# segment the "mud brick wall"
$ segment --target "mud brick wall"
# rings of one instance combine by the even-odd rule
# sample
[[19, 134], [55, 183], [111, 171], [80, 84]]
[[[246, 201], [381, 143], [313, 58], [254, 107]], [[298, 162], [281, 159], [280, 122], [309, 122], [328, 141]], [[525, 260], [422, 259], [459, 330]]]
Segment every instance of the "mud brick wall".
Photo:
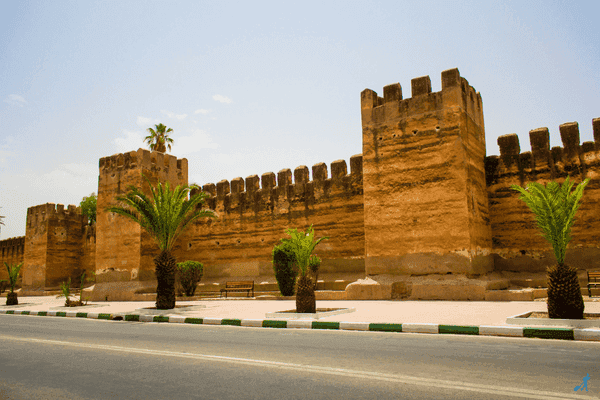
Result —
[[0, 280], [8, 280], [8, 272], [4, 263], [8, 263], [10, 265], [15, 265], [20, 263], [24, 261], [24, 251], [25, 237], [21, 236], [7, 239], [0, 241]]
[[442, 72], [442, 91], [432, 93], [430, 77], [426, 76], [411, 80], [412, 98], [403, 99], [401, 85], [395, 84], [384, 87], [382, 97], [372, 90], [366, 88], [361, 94], [363, 136], [366, 267], [366, 274], [405, 274], [454, 273], [481, 274], [494, 268], [491, 256], [491, 231], [489, 220], [484, 168], [485, 136], [481, 95], [459, 74], [457, 69]]
[[218, 219], [198, 221], [181, 237], [175, 250], [177, 261], [196, 260], [204, 263], [204, 275], [210, 278], [244, 276], [272, 276], [271, 253], [273, 248], [285, 234], [287, 227], [304, 230], [312, 224], [317, 238], [328, 236], [329, 240], [324, 240], [316, 247], [315, 254], [322, 258], [321, 273], [364, 272], [364, 222], [362, 170], [362, 155], [357, 155], [350, 158], [350, 174], [345, 160], [334, 161], [331, 165], [331, 176], [324, 162], [312, 166], [312, 180], [307, 166], [299, 166], [293, 172], [289, 169], [273, 172], [241, 178], [204, 185], [202, 190], [210, 195], [204, 206], [217, 211]]
[[545, 184], [550, 181], [556, 181], [562, 184], [567, 175], [576, 185], [585, 179], [591, 178], [585, 189], [572, 231], [572, 238], [566, 254], [566, 263], [581, 269], [600, 269], [600, 118], [592, 120], [594, 141], [580, 144], [579, 125], [575, 122], [562, 124], [559, 128], [563, 146], [550, 149], [548, 128], [539, 128], [529, 132], [532, 151], [521, 153], [519, 140], [516, 134], [505, 135], [498, 138], [501, 156], [490, 156], [485, 159], [486, 172], [493, 239], [493, 250], [496, 270], [540, 272], [557, 261], [549, 243], [541, 236], [534, 216], [524, 202], [518, 199], [519, 193], [509, 188], [514, 184], [524, 187], [530, 182]]
[[82, 273], [81, 262], [85, 221], [80, 209], [76, 205], [71, 205], [65, 210], [64, 205], [49, 203], [29, 208], [27, 214], [23, 275], [23, 285], [31, 287], [57, 287], [62, 282], [70, 278], [75, 279]]
[[106, 207], [119, 205], [116, 197], [125, 195], [132, 184], [150, 196], [150, 187], [142, 175], [147, 177], [154, 186], [158, 181], [167, 182], [173, 187], [182, 184], [187, 184], [188, 176], [188, 168], [187, 159], [178, 159], [174, 156], [139, 148], [137, 151], [101, 158], [99, 162], [99, 183], [98, 187], [95, 259], [97, 282], [125, 280], [155, 280], [153, 259], [157, 254], [157, 245], [136, 223], [124, 217], [106, 211]]

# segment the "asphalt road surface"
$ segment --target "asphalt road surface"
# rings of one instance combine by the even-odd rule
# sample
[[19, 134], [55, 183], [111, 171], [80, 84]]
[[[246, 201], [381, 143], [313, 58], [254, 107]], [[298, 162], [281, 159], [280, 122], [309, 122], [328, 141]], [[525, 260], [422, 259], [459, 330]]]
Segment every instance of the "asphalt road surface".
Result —
[[[113, 321], [9, 315], [0, 315], [0, 399], [342, 399], [579, 399], [600, 398], [600, 344], [558, 340], [450, 335], [259, 328]], [[588, 391], [573, 391], [589, 373]]]

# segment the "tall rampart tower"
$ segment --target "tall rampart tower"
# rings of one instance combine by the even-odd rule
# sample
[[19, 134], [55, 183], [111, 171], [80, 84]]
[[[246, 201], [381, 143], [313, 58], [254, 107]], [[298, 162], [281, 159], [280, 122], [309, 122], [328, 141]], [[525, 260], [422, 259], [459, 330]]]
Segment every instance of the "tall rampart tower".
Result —
[[459, 74], [458, 68], [442, 72], [442, 91], [432, 93], [429, 75], [411, 80], [412, 98], [403, 99], [400, 83], [384, 87], [383, 99], [372, 90], [366, 88], [361, 94], [363, 141], [363, 162], [365, 229], [365, 266], [367, 274], [412, 274], [451, 273], [473, 275], [481, 274], [493, 269], [493, 260], [490, 255], [491, 237], [484, 167], [485, 147], [485, 135], [481, 95]]
[[81, 263], [82, 247], [85, 229], [85, 221], [80, 209], [74, 205], [69, 205], [65, 211], [64, 205], [49, 203], [28, 208], [24, 252], [24, 264], [22, 272], [24, 286], [35, 288], [56, 287], [62, 282], [69, 278], [76, 279], [82, 272]]
[[97, 207], [96, 246], [96, 270], [97, 282], [140, 280], [155, 280], [153, 259], [157, 254], [157, 245], [136, 223], [121, 216], [105, 211], [107, 207], [120, 204], [115, 198], [127, 194], [131, 185], [141, 189], [150, 196], [150, 189], [142, 174], [154, 185], [159, 181], [174, 186], [188, 183], [188, 168], [187, 159], [178, 159], [174, 156], [142, 149], [102, 158], [99, 162], [99, 177]]

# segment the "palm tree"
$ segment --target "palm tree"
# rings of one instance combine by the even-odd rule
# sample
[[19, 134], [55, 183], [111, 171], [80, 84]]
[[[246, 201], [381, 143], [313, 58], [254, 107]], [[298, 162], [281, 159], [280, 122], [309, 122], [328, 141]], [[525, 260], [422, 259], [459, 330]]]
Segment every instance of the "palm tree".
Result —
[[579, 207], [579, 201], [582, 197], [584, 188], [588, 184], [589, 178], [578, 185], [575, 191], [571, 192], [573, 185], [568, 176], [562, 186], [555, 182], [550, 182], [545, 186], [535, 182], [529, 183], [525, 189], [517, 185], [512, 185], [511, 188], [521, 193], [519, 199], [523, 200], [535, 215], [538, 226], [542, 232], [542, 236], [551, 244], [558, 264], [548, 268], [548, 313], [550, 318], [573, 319], [583, 319], [584, 304], [577, 275], [577, 269], [564, 264], [567, 245], [571, 239], [570, 230], [575, 221], [574, 216]]
[[328, 239], [328, 237], [323, 237], [314, 242], [314, 232], [311, 225], [306, 232], [300, 232], [296, 229], [289, 229], [285, 232], [292, 237], [289, 239], [281, 239], [281, 242], [286, 244], [291, 250], [295, 254], [299, 275], [297, 282], [296, 299], [296, 313], [316, 313], [316, 308], [315, 292], [316, 284], [316, 276], [311, 278], [310, 274], [312, 268], [308, 268], [312, 264], [316, 264], [316, 259], [311, 255], [315, 247], [323, 240]]
[[158, 309], [174, 309], [176, 297], [175, 290], [175, 281], [176, 261], [171, 252], [177, 238], [195, 219], [207, 217], [215, 218], [216, 214], [212, 210], [200, 209], [198, 207], [209, 195], [201, 191], [193, 195], [188, 200], [188, 193], [193, 189], [200, 189], [195, 185], [183, 185], [171, 190], [168, 182], [164, 185], [159, 182], [156, 187], [152, 186], [148, 179], [144, 177], [151, 187], [152, 200], [139, 189], [133, 186], [129, 186], [129, 192], [124, 196], [117, 197], [125, 206], [107, 207], [107, 211], [124, 216], [138, 223], [142, 228], [148, 232], [158, 245], [161, 253], [154, 259], [156, 276], [158, 281], [156, 307]]
[[11, 288], [10, 293], [7, 294], [7, 298], [6, 305], [18, 305], [17, 293], [14, 292], [14, 289], [17, 282], [19, 273], [23, 263], [16, 265], [10, 265], [4, 261], [4, 263], [8, 271], [9, 279], [9, 284]]
[[167, 145], [170, 152], [171, 148], [171, 144], [173, 143], [173, 139], [169, 137], [168, 133], [172, 132], [174, 130], [172, 128], [168, 128], [161, 123], [155, 126], [155, 129], [149, 128], [146, 130], [151, 134], [143, 140], [149, 145], [151, 151], [156, 151], [164, 153], [166, 152], [166, 147]]

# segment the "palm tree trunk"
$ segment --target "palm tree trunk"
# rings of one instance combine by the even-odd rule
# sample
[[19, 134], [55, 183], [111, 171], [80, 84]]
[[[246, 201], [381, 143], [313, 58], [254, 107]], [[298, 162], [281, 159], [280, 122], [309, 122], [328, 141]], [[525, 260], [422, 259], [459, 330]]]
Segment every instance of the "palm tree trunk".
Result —
[[13, 292], [9, 292], [7, 295], [7, 298], [6, 305], [18, 305], [18, 302], [17, 293]]
[[547, 298], [548, 313], [550, 318], [567, 319], [583, 319], [584, 305], [579, 282], [577, 275], [577, 269], [561, 263], [548, 268], [548, 287], [547, 291], [548, 299]]
[[308, 275], [300, 275], [297, 282], [296, 305], [296, 313], [316, 313], [316, 307], [315, 292], [314, 290], [315, 286], [311, 279]]
[[175, 281], [176, 261], [169, 251], [163, 251], [154, 259], [155, 265], [155, 272], [158, 283], [157, 288], [156, 309], [171, 309], [175, 308], [176, 297], [175, 290]]

